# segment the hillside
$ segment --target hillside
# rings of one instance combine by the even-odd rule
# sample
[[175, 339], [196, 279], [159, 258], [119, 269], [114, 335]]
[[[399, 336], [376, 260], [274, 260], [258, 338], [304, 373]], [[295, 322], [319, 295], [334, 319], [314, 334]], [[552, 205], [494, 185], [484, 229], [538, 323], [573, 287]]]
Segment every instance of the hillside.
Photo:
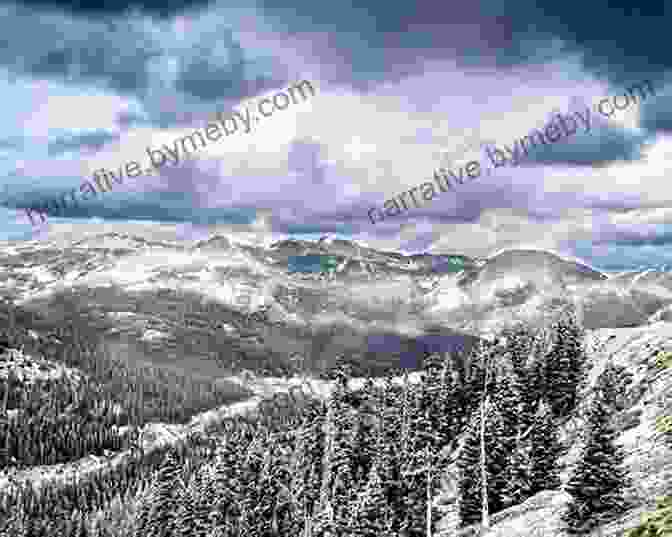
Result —
[[[600, 329], [586, 335], [586, 346], [591, 357], [591, 386], [584, 391], [583, 397], [587, 402], [593, 394], [591, 389], [598, 375], [609, 362], [625, 367], [633, 376], [633, 381], [628, 390], [623, 408], [613, 419], [620, 431], [617, 442], [624, 448], [626, 465], [632, 484], [627, 488], [626, 497], [631, 504], [626, 512], [614, 520], [595, 529], [590, 536], [623, 536], [625, 530], [635, 527], [639, 524], [641, 516], [656, 509], [656, 498], [672, 495], [672, 455], [670, 438], [656, 429], [656, 421], [659, 417], [672, 414], [672, 368], [661, 368], [656, 365], [656, 357], [660, 352], [672, 350], [672, 324], [659, 323], [650, 326], [627, 329]], [[524, 537], [563, 537], [567, 535], [561, 528], [561, 515], [570, 497], [561, 490], [541, 492], [521, 504], [498, 513], [492, 517], [490, 535], [501, 537], [514, 535]], [[565, 444], [572, 448], [563, 461], [569, 469], [576, 460], [579, 444], [577, 435], [585, 425], [581, 419], [576, 419], [565, 426]], [[450, 528], [454, 523], [454, 517], [448, 516], [444, 524]], [[449, 493], [438, 500], [445, 503], [452, 501]], [[567, 483], [568, 471], [563, 474], [563, 483]], [[438, 535], [452, 535], [452, 529]]]
[[[593, 535], [619, 535], [655, 507], [655, 498], [671, 494], [669, 438], [655, 429], [656, 420], [670, 413], [670, 372], [654, 365], [660, 350], [672, 350], [668, 274], [649, 272], [609, 275], [549, 251], [509, 250], [482, 260], [464, 256], [384, 252], [344, 240], [244, 242], [223, 234], [192, 242], [117, 232], [80, 237], [68, 236], [46, 244], [18, 243], [2, 248], [5, 301], [0, 307], [3, 339], [0, 357], [0, 506], [19, 502], [35, 521], [75, 517], [72, 529], [105, 525], [115, 537], [134, 535], [133, 524], [167, 467], [178, 462], [181, 481], [168, 487], [194, 498], [175, 500], [174, 512], [181, 513], [201, 496], [193, 486], [218, 472], [233, 472], [250, 493], [258, 487], [276, 492], [240, 498], [241, 505], [261, 505], [266, 511], [247, 515], [257, 534], [298, 535], [294, 509], [280, 490], [314, 497], [280, 475], [297, 475], [302, 442], [313, 442], [323, 458], [339, 445], [351, 462], [348, 513], [366, 512], [371, 527], [377, 527], [370, 476], [375, 453], [397, 454], [409, 484], [381, 485], [398, 500], [388, 499], [394, 535], [422, 536], [420, 510], [426, 483], [414, 472], [422, 467], [423, 449], [431, 449], [436, 457], [431, 492], [435, 536], [455, 534], [464, 500], [456, 487], [465, 458], [484, 383], [484, 356], [491, 356], [496, 367], [490, 390], [504, 390], [512, 375], [509, 363], [516, 334], [501, 331], [519, 320], [538, 333], [530, 350], [532, 363], [544, 364], [552, 347], [554, 325], [569, 308], [584, 328], [586, 386], [580, 387], [575, 410], [554, 410], [553, 424], [564, 451], [559, 485], [493, 505], [489, 534], [562, 536], [561, 519], [571, 497], [565, 490], [581, 451], [588, 409], [596, 394], [595, 381], [610, 363], [633, 376], [613, 415], [631, 483], [623, 492], [628, 510], [596, 528]], [[279, 408], [279, 396], [309, 377], [312, 393]], [[422, 437], [427, 404], [440, 435], [429, 443]], [[526, 398], [533, 397], [537, 380], [525, 377]], [[314, 470], [313, 478], [326, 485], [333, 477]], [[29, 520], [12, 518], [12, 535]], [[309, 523], [323, 528], [326, 510]], [[225, 425], [235, 415], [246, 416], [243, 422]], [[492, 401], [506, 401], [512, 396], [499, 394]], [[341, 502], [338, 487], [330, 501]], [[254, 466], [257, 455], [267, 470]], [[277, 528], [264, 526], [267, 515]], [[543, 373], [550, 387], [554, 375]], [[346, 392], [337, 386], [347, 378]], [[510, 444], [505, 453], [518, 453]]]

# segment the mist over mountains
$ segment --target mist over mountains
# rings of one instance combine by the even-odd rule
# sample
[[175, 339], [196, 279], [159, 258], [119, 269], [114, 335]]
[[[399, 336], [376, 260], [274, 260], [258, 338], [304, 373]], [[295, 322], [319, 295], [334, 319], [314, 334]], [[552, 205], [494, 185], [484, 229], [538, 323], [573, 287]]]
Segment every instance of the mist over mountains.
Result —
[[[575, 306], [587, 329], [633, 327], [666, 317], [672, 298], [672, 276], [652, 270], [622, 274], [605, 274], [584, 264], [541, 250], [506, 250], [485, 259], [454, 255], [421, 254], [411, 255], [376, 250], [351, 241], [325, 238], [315, 241], [290, 239], [252, 243], [221, 234], [193, 241], [163, 240], [157, 232], [107, 233], [75, 237], [63, 236], [48, 242], [7, 243], [1, 250], [4, 293], [24, 309], [40, 313], [46, 319], [65, 319], [64, 302], [88, 314], [109, 345], [144, 359], [158, 352], [183, 354], [177, 361], [193, 359], [210, 372], [208, 356], [234, 349], [257, 361], [267, 354], [282, 365], [296, 351], [325, 366], [340, 354], [365, 353], [368, 362], [411, 364], [426, 348], [446, 351], [462, 345], [468, 348], [476, 338], [487, 337], [514, 319], [540, 323], [569, 302]], [[251, 294], [248, 307], [237, 306], [236, 297], [243, 285]]]

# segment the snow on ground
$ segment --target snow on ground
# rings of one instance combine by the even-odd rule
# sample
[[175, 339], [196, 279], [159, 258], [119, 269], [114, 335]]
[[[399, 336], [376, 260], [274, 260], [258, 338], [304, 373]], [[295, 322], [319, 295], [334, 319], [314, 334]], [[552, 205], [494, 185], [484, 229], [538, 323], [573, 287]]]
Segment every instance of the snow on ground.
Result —
[[[276, 393], [288, 390], [290, 386], [302, 384], [300, 379], [253, 378], [252, 382], [243, 384], [256, 393], [250, 399], [203, 412], [193, 417], [188, 425], [151, 423], [144, 426], [140, 435], [141, 447], [146, 453], [166, 444], [174, 444], [186, 438], [189, 433], [205, 431], [208, 426], [222, 421], [226, 416], [255, 413], [257, 406], [262, 399]], [[70, 463], [35, 467], [20, 471], [0, 472], [0, 490], [14, 482], [32, 481], [38, 486], [47, 481], [65, 481], [97, 470], [107, 465], [114, 467], [121, 464], [132, 456], [133, 450], [127, 450], [108, 457], [98, 457], [91, 455]], [[314, 393], [324, 397], [329, 392], [329, 382], [312, 379], [307, 380]], [[310, 394], [308, 389], [304, 387], [304, 393]]]
[[[304, 377], [279, 378], [271, 377], [257, 377], [250, 372], [226, 379], [241, 384], [256, 393], [250, 399], [203, 412], [193, 417], [188, 425], [151, 423], [144, 426], [140, 435], [140, 444], [145, 453], [167, 444], [173, 444], [185, 438], [189, 433], [203, 432], [211, 425], [222, 422], [227, 416], [246, 414], [253, 415], [258, 411], [257, 406], [263, 398], [269, 398], [276, 393], [288, 392], [291, 387], [304, 385], [302, 390], [307, 396], [327, 398], [333, 387], [334, 382]], [[106, 465], [117, 466], [133, 455], [131, 449], [117, 454], [105, 457], [88, 456], [72, 463], [35, 467], [23, 471], [0, 472], [0, 489], [9, 486], [11, 482], [21, 482], [27, 479], [33, 481], [38, 486], [46, 481], [63, 481], [92, 472]], [[360, 389], [364, 385], [365, 379], [351, 379], [351, 386], [355, 389]], [[419, 382], [419, 373], [413, 373], [409, 375], [410, 382]], [[383, 380], [378, 378], [374, 383], [381, 385]], [[394, 379], [393, 382], [400, 384], [403, 379]]]
[[[139, 248], [133, 237], [96, 237], [95, 247], [123, 247], [135, 250], [132, 254], [118, 258], [92, 259], [83, 266], [75, 268], [62, 275], [54, 274], [47, 264], [12, 268], [14, 274], [30, 276], [31, 284], [20, 290], [19, 304], [33, 299], [48, 298], [51, 294], [76, 285], [85, 285], [90, 287], [118, 285], [136, 290], [152, 290], [166, 285], [175, 286], [175, 281], [163, 281], [172, 277], [178, 283], [190, 282], [197, 291], [201, 285], [211, 285], [210, 294], [223, 296], [225, 302], [233, 302], [234, 294], [231, 283], [222, 286], [221, 267], [241, 268], [252, 276], [269, 277], [269, 268], [238, 248], [226, 251], [210, 250], [205, 252], [193, 251], [169, 244], [159, 245], [155, 241], [151, 241], [152, 248]], [[89, 252], [88, 248], [84, 245], [72, 251]], [[26, 250], [37, 253], [40, 247], [32, 246]], [[13, 277], [8, 283], [21, 288]], [[16, 249], [4, 247], [3, 251], [10, 253]], [[42, 248], [53, 248], [53, 245], [41, 244]], [[258, 300], [257, 308], [265, 300]], [[217, 290], [218, 284], [225, 290]], [[67, 252], [62, 258], [67, 261]], [[262, 294], [268, 295], [266, 288]]]
[[48, 270], [47, 266], [39, 265], [26, 268], [14, 268], [13, 272], [19, 273], [23, 273], [29, 275], [35, 279], [41, 284], [45, 284], [52, 283], [60, 279], [60, 278]]
[[66, 376], [76, 382], [83, 376], [79, 370], [69, 368], [59, 363], [42, 358], [25, 355], [20, 351], [13, 349], [9, 349], [5, 354], [0, 355], [0, 378], [6, 378], [10, 370], [16, 375], [18, 379], [28, 384], [34, 382], [35, 379], [44, 380], [60, 378]]
[[470, 298], [453, 281], [452, 284], [444, 285], [440, 285], [431, 295], [430, 302], [432, 305], [428, 311], [430, 313], [436, 313], [442, 311], [456, 309], [461, 307], [470, 302]]
[[150, 329], [146, 331], [142, 334], [141, 341], [153, 341], [159, 339], [164, 339], [172, 337], [170, 333], [163, 332], [156, 330]]

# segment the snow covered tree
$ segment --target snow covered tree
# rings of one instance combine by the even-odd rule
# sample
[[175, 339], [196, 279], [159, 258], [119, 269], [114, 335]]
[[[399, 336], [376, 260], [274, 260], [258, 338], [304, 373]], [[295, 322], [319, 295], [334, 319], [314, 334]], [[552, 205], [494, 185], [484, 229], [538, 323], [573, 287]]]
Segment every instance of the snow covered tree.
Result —
[[[407, 455], [402, 468], [402, 477], [406, 485], [405, 504], [405, 517], [401, 528], [410, 536], [425, 535], [427, 529], [428, 507], [428, 488], [430, 493], [438, 487], [438, 456], [441, 449], [448, 441], [441, 433], [447, 429], [439, 406], [441, 389], [441, 374], [443, 370], [443, 363], [437, 355], [427, 356], [419, 385], [414, 387], [414, 402], [410, 415], [410, 432]], [[433, 513], [432, 526], [438, 518], [437, 514]]]
[[303, 421], [296, 431], [296, 445], [291, 457], [290, 466], [290, 472], [291, 478], [290, 489], [292, 508], [292, 518], [293, 526], [291, 531], [291, 535], [300, 535], [305, 523], [306, 519], [309, 515], [308, 494], [311, 467], [310, 446], [311, 442], [309, 424], [309, 418], [304, 416]]
[[358, 405], [358, 411], [355, 420], [355, 443], [353, 460], [354, 464], [352, 469], [353, 475], [356, 481], [366, 481], [369, 472], [375, 456], [375, 443], [376, 439], [375, 430], [376, 421], [375, 410], [375, 388], [371, 379], [368, 378], [361, 392], [361, 400]]
[[207, 484], [204, 473], [207, 469], [202, 467], [195, 470], [188, 483], [181, 491], [178, 503], [179, 504], [177, 516], [176, 529], [176, 536], [181, 537], [209, 537], [211, 523], [209, 518], [210, 510], [213, 508], [205, 502], [203, 497], [207, 495]]
[[348, 522], [350, 518], [348, 508], [356, 491], [354, 476], [352, 474], [352, 469], [354, 458], [352, 438], [353, 439], [350, 410], [345, 408], [336, 415], [336, 426], [338, 431], [334, 445], [334, 455], [332, 461], [332, 495], [335, 521], [338, 533], [345, 536], [349, 531]]
[[158, 472], [152, 492], [149, 499], [151, 506], [147, 519], [147, 537], [167, 537], [172, 535], [176, 521], [177, 505], [177, 499], [182, 485], [180, 479], [180, 467], [175, 449], [169, 449], [162, 465]]
[[334, 513], [330, 499], [326, 498], [321, 504], [319, 511], [313, 518], [314, 522], [311, 526], [312, 530], [312, 537], [335, 537], [338, 535], [337, 530], [337, 526], [334, 517]]
[[352, 537], [378, 537], [385, 534], [386, 529], [391, 519], [391, 510], [388, 504], [383, 482], [379, 474], [377, 462], [372, 465], [367, 480], [351, 508], [352, 518], [350, 524], [352, 531]]
[[619, 366], [609, 362], [598, 378], [596, 388], [602, 392], [604, 401], [613, 411], [620, 411], [626, 408], [625, 402], [627, 390], [633, 379], [633, 374], [627, 370], [624, 366]]
[[546, 404], [540, 401], [538, 411], [529, 427], [525, 430], [519, 430], [511, 456], [507, 466], [504, 493], [507, 506], [520, 504], [535, 494], [543, 490], [557, 489], [560, 485], [558, 459], [562, 451], [552, 413]]
[[238, 531], [241, 535], [254, 534], [257, 528], [259, 512], [258, 508], [260, 501], [259, 478], [262, 471], [266, 456], [267, 440], [267, 431], [261, 428], [256, 431], [255, 436], [245, 450], [243, 456], [239, 462], [239, 477], [238, 481], [241, 493], [241, 499], [238, 506], [240, 514], [238, 522]]
[[621, 450], [615, 443], [616, 433], [611, 425], [612, 417], [612, 406], [609, 400], [610, 392], [599, 387], [605, 383], [604, 378], [612, 374], [606, 370], [598, 379], [596, 390], [588, 412], [583, 448], [575, 468], [566, 488], [572, 498], [563, 519], [570, 534], [576, 534], [586, 532], [606, 518], [622, 511], [625, 506], [622, 493], [628, 481], [623, 465], [624, 456]]
[[524, 387], [519, 376], [513, 365], [506, 356], [497, 357], [496, 372], [495, 384], [491, 398], [501, 414], [504, 435], [500, 440], [505, 450], [511, 452], [514, 448], [517, 435], [528, 426], [532, 419], [531, 415], [527, 413], [527, 408], [523, 395]]
[[[480, 428], [480, 409], [472, 414], [462, 450], [457, 462], [460, 476], [458, 486], [460, 497], [459, 502], [460, 518], [462, 526], [468, 526], [475, 523], [480, 523], [482, 518], [482, 504], [483, 500], [482, 491]], [[485, 462], [488, 500], [488, 509], [491, 514], [500, 511], [504, 506], [505, 475], [509, 454], [504, 450], [500, 439], [503, 435], [504, 425], [501, 414], [493, 404], [489, 403], [485, 407], [485, 446], [486, 458]]]
[[437, 354], [432, 354], [425, 359], [421, 377], [422, 385], [420, 409], [428, 412], [429, 425], [431, 430], [430, 443], [435, 454], [452, 439], [453, 425], [452, 420], [453, 416], [452, 407], [455, 403], [450, 399], [454, 394], [447, 361]]
[[538, 375], [537, 357], [541, 334], [525, 324], [520, 323], [511, 328], [503, 330], [502, 334], [506, 340], [506, 355], [513, 365], [519, 385], [523, 387], [522, 393], [526, 415], [532, 415], [536, 409], [538, 401], [543, 398], [543, 388]]
[[578, 392], [585, 378], [585, 354], [583, 346], [584, 333], [573, 313], [565, 313], [554, 325], [552, 345], [546, 357], [544, 376], [545, 386], [545, 394], [553, 412], [556, 417], [566, 417], [575, 409], [578, 399]]
[[352, 471], [354, 459], [353, 448], [353, 427], [352, 410], [347, 402], [350, 398], [345, 382], [337, 380], [334, 390], [329, 400], [326, 421], [326, 433], [323, 463], [323, 474], [321, 484], [319, 514], [318, 518], [320, 531], [334, 531], [338, 535], [346, 535], [349, 530], [348, 524], [350, 519], [348, 509], [356, 493], [356, 486]]
[[522, 323], [518, 323], [512, 327], [505, 328], [501, 334], [506, 340], [506, 349], [510, 359], [518, 373], [522, 374], [525, 370], [531, 355], [534, 349], [536, 335], [532, 328]]
[[558, 461], [563, 451], [558, 434], [558, 428], [550, 408], [541, 400], [529, 434], [530, 444], [530, 475], [531, 487], [530, 496], [544, 490], [557, 489], [561, 485], [560, 476], [560, 467]]
[[220, 528], [225, 536], [233, 536], [237, 525], [237, 519], [240, 515], [240, 508], [242, 497], [240, 480], [239, 455], [232, 441], [228, 439], [219, 447], [213, 470], [212, 485], [213, 493], [211, 519], [214, 528]]
[[385, 380], [383, 389], [379, 395], [379, 409], [378, 414], [380, 423], [377, 429], [377, 445], [378, 473], [382, 481], [391, 510], [391, 525], [397, 532], [404, 515], [405, 482], [402, 477], [401, 470], [403, 457], [399, 448], [400, 442], [401, 419], [399, 391], [393, 384], [391, 376], [387, 376]]

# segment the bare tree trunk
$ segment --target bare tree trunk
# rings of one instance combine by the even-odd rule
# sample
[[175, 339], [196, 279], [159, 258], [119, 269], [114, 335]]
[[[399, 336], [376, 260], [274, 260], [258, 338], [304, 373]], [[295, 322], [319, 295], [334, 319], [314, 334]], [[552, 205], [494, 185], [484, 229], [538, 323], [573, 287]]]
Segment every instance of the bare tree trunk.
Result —
[[304, 533], [304, 537], [312, 537], [312, 531], [311, 518], [307, 513], [305, 516], [305, 520], [304, 529], [305, 529]]
[[485, 401], [482, 405], [481, 414], [481, 468], [482, 490], [482, 526], [487, 529], [489, 526], [489, 518], [488, 504], [487, 483], [486, 457], [485, 444], [485, 421], [484, 417], [485, 413]]
[[490, 370], [490, 356], [486, 356], [486, 367], [483, 396], [481, 406], [481, 421], [480, 434], [481, 456], [481, 469], [482, 491], [482, 527], [487, 530], [490, 524], [489, 515], [487, 485], [486, 451], [485, 448], [485, 414], [488, 403], [487, 389]]
[[10, 388], [12, 384], [11, 380], [13, 375], [9, 374], [7, 378], [6, 389], [3, 399], [2, 408], [0, 414], [6, 414], [7, 410], [9, 394]]
[[426, 537], [432, 537], [432, 506], [431, 483], [432, 477], [431, 456], [428, 449], [428, 456], [427, 485], [426, 489], [427, 499], [426, 497], [427, 505], [427, 528]]

